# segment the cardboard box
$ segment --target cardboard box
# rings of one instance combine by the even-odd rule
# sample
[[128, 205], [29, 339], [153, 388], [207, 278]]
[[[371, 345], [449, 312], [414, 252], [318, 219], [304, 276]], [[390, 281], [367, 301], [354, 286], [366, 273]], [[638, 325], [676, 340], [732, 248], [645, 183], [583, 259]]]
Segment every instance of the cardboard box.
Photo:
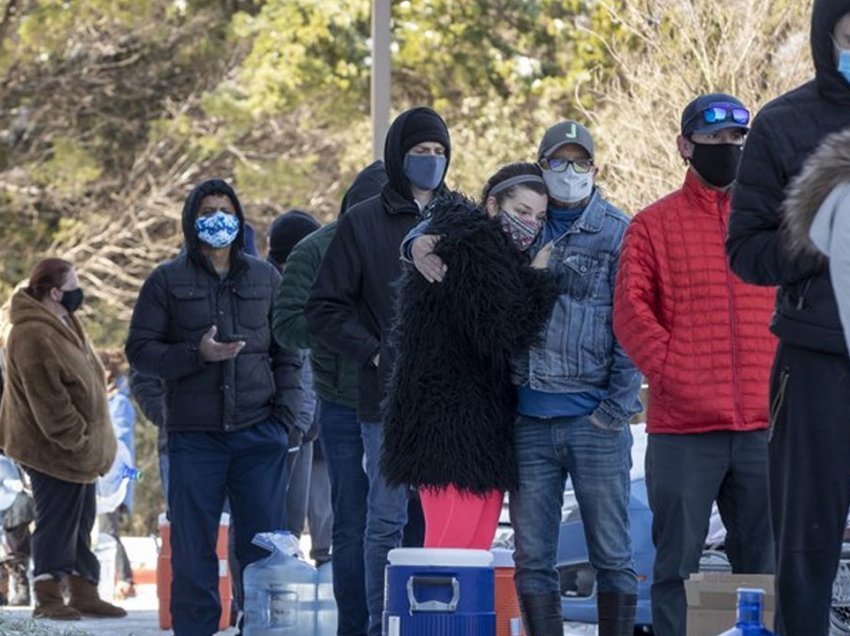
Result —
[[764, 625], [772, 631], [775, 606], [774, 575], [749, 575], [711, 572], [693, 574], [685, 583], [688, 608], [687, 619], [687, 636], [717, 636], [735, 625], [737, 604], [737, 588], [753, 588], [765, 590], [764, 605]]

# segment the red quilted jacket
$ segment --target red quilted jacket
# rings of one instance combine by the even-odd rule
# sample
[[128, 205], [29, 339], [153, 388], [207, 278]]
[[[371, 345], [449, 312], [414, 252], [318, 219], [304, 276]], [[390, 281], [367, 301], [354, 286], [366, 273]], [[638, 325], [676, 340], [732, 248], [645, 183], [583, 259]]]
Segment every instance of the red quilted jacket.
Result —
[[769, 375], [776, 342], [768, 328], [773, 309], [775, 290], [744, 283], [729, 270], [724, 245], [730, 208], [728, 194], [704, 186], [692, 171], [688, 171], [683, 188], [657, 201], [636, 216], [627, 230], [620, 260], [614, 301], [613, 324], [617, 340], [649, 381], [648, 433], [697, 433], [718, 430], [752, 430], [768, 427]]

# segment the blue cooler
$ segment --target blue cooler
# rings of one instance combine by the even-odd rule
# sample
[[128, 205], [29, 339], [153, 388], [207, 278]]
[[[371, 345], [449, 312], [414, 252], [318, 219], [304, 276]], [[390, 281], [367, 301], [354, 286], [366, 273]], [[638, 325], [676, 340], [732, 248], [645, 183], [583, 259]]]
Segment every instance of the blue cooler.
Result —
[[494, 608], [494, 582], [493, 557], [489, 551], [478, 550], [431, 548], [402, 548], [389, 551], [385, 582], [385, 610], [383, 614], [383, 636], [494, 636], [496, 620]]

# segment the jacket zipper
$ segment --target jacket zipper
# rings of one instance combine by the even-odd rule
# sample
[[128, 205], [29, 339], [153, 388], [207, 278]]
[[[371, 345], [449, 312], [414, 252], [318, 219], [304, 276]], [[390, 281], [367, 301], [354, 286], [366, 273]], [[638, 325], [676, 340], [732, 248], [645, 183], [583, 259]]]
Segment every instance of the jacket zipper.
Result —
[[[744, 419], [741, 410], [741, 396], [739, 380], [739, 357], [737, 337], [737, 323], [733, 293], [734, 287], [728, 263], [725, 270], [728, 303], [730, 319], [730, 330], [732, 350], [732, 370], [733, 374], [732, 378], [733, 382], [735, 428], [739, 428], [743, 425]], [[721, 231], [721, 246], [725, 241], [727, 230], [723, 215], [723, 199], [722, 196], [718, 199], [718, 208]]]

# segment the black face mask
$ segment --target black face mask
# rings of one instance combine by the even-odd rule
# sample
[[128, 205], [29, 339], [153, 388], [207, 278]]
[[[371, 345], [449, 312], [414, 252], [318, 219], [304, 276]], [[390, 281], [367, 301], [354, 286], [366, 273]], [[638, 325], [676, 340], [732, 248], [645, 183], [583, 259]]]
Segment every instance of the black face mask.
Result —
[[63, 296], [59, 303], [67, 310], [72, 313], [79, 309], [83, 302], [83, 291], [81, 287], [76, 289], [63, 292]]
[[694, 150], [690, 162], [699, 175], [709, 184], [717, 188], [727, 188], [735, 179], [742, 152], [742, 146], [735, 144], [703, 144], [694, 142]]

